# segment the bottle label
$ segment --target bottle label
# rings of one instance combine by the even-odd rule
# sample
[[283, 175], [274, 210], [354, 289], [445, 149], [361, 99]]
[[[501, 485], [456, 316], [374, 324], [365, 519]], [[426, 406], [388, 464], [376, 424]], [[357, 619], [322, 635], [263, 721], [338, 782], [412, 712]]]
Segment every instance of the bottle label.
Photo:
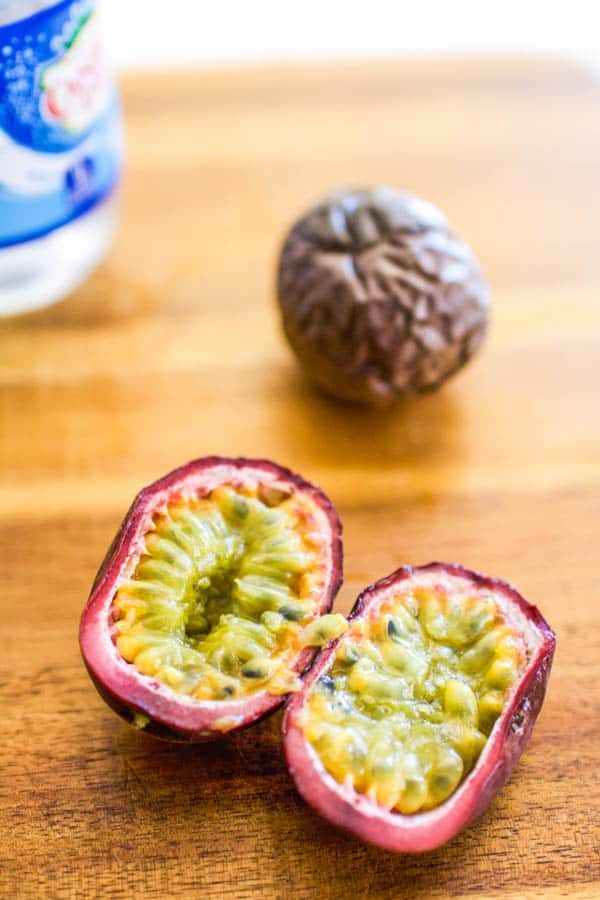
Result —
[[0, 27], [0, 247], [15, 244], [41, 236], [79, 216], [111, 193], [119, 177], [122, 153], [121, 121], [117, 91], [108, 71], [93, 0], [67, 0], [13, 24]]

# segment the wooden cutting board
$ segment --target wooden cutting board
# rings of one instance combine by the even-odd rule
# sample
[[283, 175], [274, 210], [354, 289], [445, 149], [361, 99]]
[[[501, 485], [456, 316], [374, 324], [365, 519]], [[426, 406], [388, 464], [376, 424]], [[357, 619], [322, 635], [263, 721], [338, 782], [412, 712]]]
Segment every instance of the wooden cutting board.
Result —
[[[600, 225], [600, 88], [590, 75], [565, 63], [500, 60], [151, 74], [122, 78], [128, 134], [128, 165], [120, 229], [109, 259], [77, 294], [50, 310], [0, 324], [2, 631], [0, 662], [2, 708], [0, 891], [8, 898], [241, 898], [456, 897], [515, 898], [600, 897]], [[155, 741], [125, 726], [98, 698], [79, 660], [77, 621], [96, 569], [136, 489], [182, 462], [208, 453], [270, 457], [317, 481], [335, 500], [345, 525], [346, 580], [336, 606], [347, 612], [360, 588], [404, 563], [451, 559], [508, 579], [543, 610], [559, 638], [547, 700], [529, 748], [508, 784], [480, 821], [441, 850], [419, 857], [401, 857], [363, 845], [318, 818], [297, 796], [282, 758], [279, 715], [219, 745], [181, 748]], [[387, 415], [338, 406], [306, 387], [279, 333], [272, 297], [273, 265], [284, 228], [300, 210], [329, 188], [378, 182], [405, 187], [436, 201], [479, 255], [494, 293], [494, 329], [480, 358], [437, 395], [407, 401]]]

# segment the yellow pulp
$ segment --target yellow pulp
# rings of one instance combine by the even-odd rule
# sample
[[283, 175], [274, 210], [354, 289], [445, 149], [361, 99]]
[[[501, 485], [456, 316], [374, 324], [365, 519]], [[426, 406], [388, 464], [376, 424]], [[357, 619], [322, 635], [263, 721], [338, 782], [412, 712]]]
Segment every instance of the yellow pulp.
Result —
[[407, 814], [430, 809], [444, 801], [457, 787], [476, 762], [512, 687], [522, 671], [526, 656], [524, 643], [506, 621], [490, 593], [447, 592], [442, 586], [403, 588], [381, 606], [376, 619], [356, 619], [338, 645], [332, 668], [315, 683], [303, 714], [303, 730], [330, 774], [340, 783], [347, 783], [387, 809]]
[[[325, 577], [325, 535], [318, 530], [314, 504], [308, 497], [271, 489], [246, 490], [225, 486], [213, 490], [207, 498], [171, 503], [165, 513], [155, 517], [152, 529], [145, 535], [145, 548], [132, 575], [120, 583], [113, 607], [116, 646], [123, 657], [143, 674], [156, 678], [177, 692], [205, 700], [228, 699], [265, 689], [274, 694], [286, 693], [300, 686], [292, 667], [300, 649], [314, 642], [317, 612]], [[336, 615], [317, 620], [332, 639], [345, 630], [345, 621]]]

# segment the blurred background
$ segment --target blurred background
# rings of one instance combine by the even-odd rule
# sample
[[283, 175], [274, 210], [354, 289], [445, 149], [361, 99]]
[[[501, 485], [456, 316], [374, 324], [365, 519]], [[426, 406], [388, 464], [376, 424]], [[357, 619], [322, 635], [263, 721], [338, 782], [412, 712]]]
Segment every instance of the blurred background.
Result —
[[271, 0], [224, 0], [210, 4], [189, 0], [170, 0], [167, 19], [164, 4], [104, 0], [104, 11], [108, 40], [114, 60], [120, 67], [239, 63], [412, 54], [514, 52], [536, 54], [556, 54], [600, 66], [600, 3], [596, 0], [509, 0], [493, 3], [476, 0], [429, 0], [410, 4], [389, 0], [306, 0], [301, 5]]

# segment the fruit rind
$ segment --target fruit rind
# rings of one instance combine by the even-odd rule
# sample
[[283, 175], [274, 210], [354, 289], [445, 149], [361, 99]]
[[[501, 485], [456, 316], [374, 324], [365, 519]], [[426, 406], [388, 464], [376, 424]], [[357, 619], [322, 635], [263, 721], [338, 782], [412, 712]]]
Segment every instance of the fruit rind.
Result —
[[281, 250], [277, 276], [277, 295], [285, 335], [307, 376], [328, 394], [344, 401], [386, 408], [402, 395], [434, 391], [468, 362], [479, 349], [487, 332], [489, 293], [473, 251], [452, 233], [442, 212], [424, 199], [383, 186], [342, 190], [323, 197], [291, 226]]
[[[313, 500], [327, 534], [327, 577], [318, 611], [320, 615], [329, 611], [342, 580], [342, 556], [341, 527], [335, 508], [322, 491], [289, 470], [270, 461], [213, 456], [191, 461], [141, 490], [134, 500], [101, 565], [81, 618], [80, 645], [86, 667], [100, 695], [121, 716], [138, 727], [147, 718], [143, 731], [165, 739], [190, 742], [214, 739], [229, 731], [247, 727], [279, 707], [285, 698], [262, 691], [250, 696], [223, 701], [191, 699], [185, 696], [177, 696], [158, 680], [140, 676], [120, 655], [110, 635], [109, 621], [111, 606], [120, 578], [130, 559], [138, 554], [155, 515], [175, 495], [185, 498], [198, 489], [209, 491], [232, 479], [254, 477], [263, 485], [277, 490], [283, 487], [302, 492]], [[308, 646], [300, 652], [293, 668], [299, 675], [305, 670], [316, 652]]]
[[301, 723], [303, 707], [315, 682], [328, 671], [334, 661], [338, 640], [320, 653], [304, 680], [302, 691], [288, 700], [284, 722], [285, 753], [290, 773], [304, 799], [328, 820], [362, 839], [387, 849], [404, 852], [424, 852], [443, 845], [481, 813], [508, 779], [513, 768], [526, 746], [543, 701], [555, 646], [555, 636], [537, 609], [526, 602], [516, 590], [506, 583], [456, 565], [435, 562], [423, 567], [405, 566], [369, 587], [361, 593], [348, 619], [358, 619], [390, 588], [421, 573], [436, 573], [468, 579], [476, 588], [488, 589], [503, 597], [529, 624], [536, 634], [536, 646], [488, 739], [479, 759], [468, 776], [445, 802], [431, 810], [410, 815], [387, 811], [348, 785], [339, 784], [325, 769], [317, 753], [304, 735]]

